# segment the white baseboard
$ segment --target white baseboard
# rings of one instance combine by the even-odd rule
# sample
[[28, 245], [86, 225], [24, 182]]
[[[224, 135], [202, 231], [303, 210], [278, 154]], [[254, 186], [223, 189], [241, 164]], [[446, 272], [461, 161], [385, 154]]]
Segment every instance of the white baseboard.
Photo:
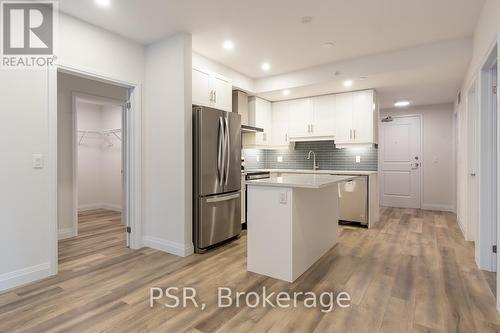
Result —
[[147, 236], [143, 236], [143, 245], [148, 247], [172, 254], [179, 256], [185, 257], [190, 255], [194, 253], [194, 248], [193, 244], [183, 244], [166, 240], [160, 239], [155, 237]]
[[452, 205], [433, 204], [423, 204], [422, 207], [423, 210], [443, 211], [447, 212], [451, 212], [455, 213], [455, 207]]
[[49, 262], [33, 266], [2, 274], [0, 274], [0, 291], [2, 291], [16, 287], [38, 280], [52, 275]]
[[121, 205], [112, 204], [108, 203], [93, 203], [95, 204], [91, 204], [79, 205], [78, 210], [80, 211], [84, 211], [100, 209], [104, 209], [121, 212], [122, 210]]
[[73, 228], [64, 228], [59, 230], [58, 231], [58, 239], [61, 240], [69, 238], [76, 236], [74, 232], [73, 233]]

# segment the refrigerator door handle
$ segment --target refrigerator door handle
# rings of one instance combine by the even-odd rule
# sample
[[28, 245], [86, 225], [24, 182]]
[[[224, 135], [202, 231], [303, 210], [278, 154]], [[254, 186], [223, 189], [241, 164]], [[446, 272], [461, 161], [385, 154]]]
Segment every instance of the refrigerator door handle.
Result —
[[224, 180], [223, 178], [224, 176], [223, 164], [224, 160], [224, 156], [223, 152], [224, 148], [223, 146], [224, 142], [224, 136], [223, 122], [222, 117], [219, 117], [218, 139], [217, 166], [217, 176], [219, 184], [220, 185], [222, 185]]
[[241, 194], [238, 192], [239, 193], [235, 193], [228, 195], [216, 196], [208, 198], [206, 200], [207, 203], [214, 203], [227, 201], [239, 198]]
[[225, 177], [225, 185], [229, 184], [228, 183], [231, 156], [230, 141], [230, 135], [228, 118], [226, 116], [225, 119], [225, 124], [226, 136], [225, 134], [226, 140], [226, 159], [225, 164], [226, 162]]

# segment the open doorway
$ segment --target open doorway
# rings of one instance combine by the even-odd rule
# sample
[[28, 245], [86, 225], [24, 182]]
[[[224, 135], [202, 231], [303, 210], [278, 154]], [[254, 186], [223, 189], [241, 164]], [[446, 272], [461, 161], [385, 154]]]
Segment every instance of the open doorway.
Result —
[[128, 167], [129, 161], [127, 133], [128, 129], [129, 98], [130, 94], [129, 88], [64, 73], [58, 73], [58, 223], [59, 233], [58, 258], [60, 271], [72, 270], [106, 260], [129, 251], [129, 221], [128, 216], [129, 207]]

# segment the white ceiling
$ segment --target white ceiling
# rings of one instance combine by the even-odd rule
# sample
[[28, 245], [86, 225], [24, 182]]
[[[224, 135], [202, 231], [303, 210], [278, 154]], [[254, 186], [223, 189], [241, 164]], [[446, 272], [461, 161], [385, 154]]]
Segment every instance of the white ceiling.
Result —
[[[378, 92], [380, 107], [385, 108], [392, 107], [395, 102], [401, 99], [408, 99], [415, 105], [446, 103], [454, 101], [462, 82], [470, 61], [472, 50], [472, 41], [469, 37], [460, 39], [426, 45], [414, 48], [395, 51], [315, 67], [291, 73], [256, 80], [255, 89], [258, 96], [273, 101], [332, 93], [375, 88]], [[350, 88], [343, 87], [343, 81], [347, 79], [353, 79], [353, 84]], [[290, 95], [284, 96], [282, 92], [284, 88], [289, 89]]]
[[[235, 0], [188, 0], [176, 1], [154, 0], [111, 0], [111, 6], [106, 8], [98, 7], [93, 0], [60, 0], [60, 10], [76, 17], [145, 44], [156, 41], [180, 31], [187, 31], [193, 34], [193, 50], [253, 78], [274, 75], [317, 65], [450, 39], [472, 35], [484, 0], [272, 0], [239, 1]], [[237, 45], [231, 53], [222, 49], [222, 41], [228, 37]], [[259, 67], [262, 61], [269, 61], [273, 68], [264, 74]], [[306, 25], [301, 23], [302, 16], [312, 16], [312, 21]], [[330, 41], [335, 44], [333, 48], [325, 49], [322, 44]]]

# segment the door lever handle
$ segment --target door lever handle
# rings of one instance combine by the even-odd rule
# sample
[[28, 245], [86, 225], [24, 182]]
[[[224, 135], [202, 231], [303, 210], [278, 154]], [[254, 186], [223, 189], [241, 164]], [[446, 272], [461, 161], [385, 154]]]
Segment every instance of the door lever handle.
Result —
[[476, 175], [476, 173], [471, 173], [470, 176], [475, 177]]

